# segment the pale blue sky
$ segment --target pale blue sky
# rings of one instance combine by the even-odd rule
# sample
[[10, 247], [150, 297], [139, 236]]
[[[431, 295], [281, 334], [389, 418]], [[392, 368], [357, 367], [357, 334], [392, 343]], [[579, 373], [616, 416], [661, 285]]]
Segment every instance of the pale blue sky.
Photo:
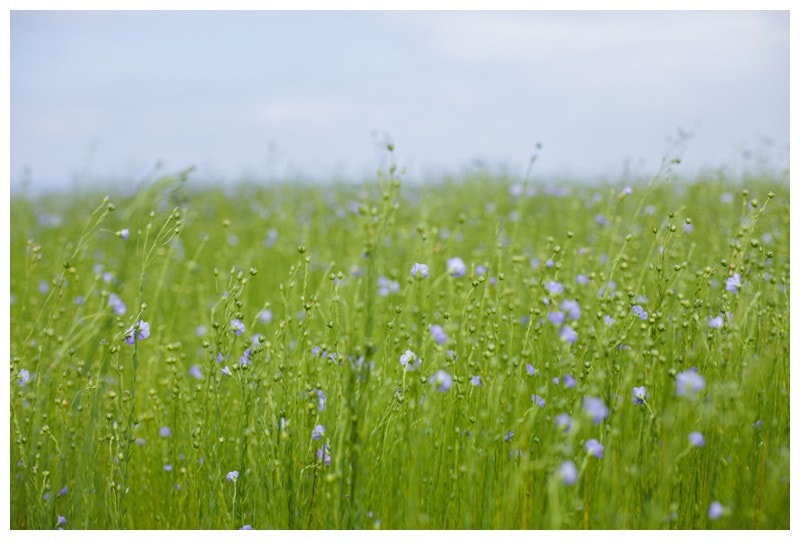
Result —
[[544, 145], [534, 171], [541, 177], [595, 178], [620, 176], [627, 161], [634, 173], [653, 174], [678, 128], [693, 132], [681, 171], [689, 174], [705, 168], [742, 167], [742, 149], [766, 153], [778, 167], [788, 167], [789, 121], [789, 13], [783, 12], [35, 12], [11, 12], [11, 185], [28, 176], [35, 187], [85, 185], [92, 180], [139, 180], [160, 160], [167, 172], [196, 164], [199, 176], [227, 179], [281, 177], [297, 172], [322, 179], [342, 174], [358, 180], [381, 165], [374, 139], [390, 135], [410, 178], [422, 178], [437, 171], [461, 172], [477, 159], [521, 173], [537, 141]]

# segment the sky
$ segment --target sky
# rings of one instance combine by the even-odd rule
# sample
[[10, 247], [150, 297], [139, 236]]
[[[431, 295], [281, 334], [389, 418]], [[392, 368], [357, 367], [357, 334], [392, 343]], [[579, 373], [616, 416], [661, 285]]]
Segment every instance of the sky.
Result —
[[778, 171], [789, 167], [789, 11], [649, 11], [645, 12], [529, 11], [426, 12], [422, 11], [10, 11], [10, 168], [11, 188], [68, 190], [98, 182], [126, 182], [195, 165], [197, 176], [219, 182], [290, 178], [359, 179], [373, 175], [386, 162], [385, 141], [395, 144], [397, 160], [411, 180], [461, 173], [483, 167], [521, 175], [539, 143], [534, 177], [586, 180], [655, 174], [664, 157], [682, 157], [681, 174], [721, 169], [735, 172], [765, 164]]

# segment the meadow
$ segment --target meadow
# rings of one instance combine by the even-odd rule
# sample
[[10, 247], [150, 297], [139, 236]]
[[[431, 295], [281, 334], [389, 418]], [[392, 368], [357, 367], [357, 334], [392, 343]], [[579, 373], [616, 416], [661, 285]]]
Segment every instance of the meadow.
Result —
[[406, 182], [394, 161], [373, 180], [357, 184], [280, 183], [195, 189], [189, 172], [176, 173], [135, 189], [55, 196], [16, 197], [11, 201], [10, 394], [10, 528], [14, 529], [789, 529], [789, 180], [749, 177], [735, 182], [719, 175], [677, 180], [666, 169], [652, 179], [630, 184], [551, 184], [478, 173], [421, 185]]

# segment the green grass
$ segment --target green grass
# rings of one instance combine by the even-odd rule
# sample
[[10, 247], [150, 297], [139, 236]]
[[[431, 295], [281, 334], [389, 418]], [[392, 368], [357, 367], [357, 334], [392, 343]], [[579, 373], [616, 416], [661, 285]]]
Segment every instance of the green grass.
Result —
[[[65, 517], [65, 528], [173, 529], [178, 528], [511, 528], [704, 528], [787, 529], [789, 523], [789, 183], [754, 178], [740, 184], [707, 177], [684, 183], [661, 178], [624, 193], [622, 185], [548, 187], [481, 175], [426, 185], [401, 186], [395, 167], [363, 186], [286, 184], [195, 190], [182, 174], [164, 179], [131, 195], [15, 198], [11, 202], [10, 453], [11, 528], [52, 529]], [[581, 315], [564, 320], [578, 335], [570, 344], [549, 317], [565, 299], [577, 301]], [[677, 395], [676, 376], [695, 367], [706, 384], [696, 395]], [[585, 397], [601, 398], [609, 412], [598, 424], [583, 410]], [[139, 319], [150, 323], [149, 338], [125, 343], [126, 332]], [[406, 371], [399, 359], [409, 349], [422, 359], [419, 369]], [[562, 463], [572, 461], [579, 474], [572, 486], [561, 477]], [[466, 276], [448, 275], [448, 258], [464, 259]], [[592, 438], [604, 445], [603, 458], [591, 457], [584, 446]], [[415, 280], [409, 270], [417, 262], [429, 265], [429, 277]], [[441, 370], [452, 376], [452, 387], [437, 387], [432, 377]], [[555, 417], [565, 412], [573, 423], [567, 433], [555, 426]], [[737, 294], [726, 290], [726, 280], [736, 272], [742, 279]], [[428, 329], [441, 324], [448, 341], [439, 345]], [[116, 314], [108, 299], [113, 292], [125, 305], [125, 314]], [[646, 403], [634, 404], [632, 390], [644, 385]], [[396, 290], [384, 295], [378, 278], [396, 282]], [[714, 500], [725, 509], [716, 520], [707, 515]], [[691, 446], [689, 433], [703, 433], [704, 447]], [[246, 326], [239, 336], [230, 327], [235, 318]], [[315, 425], [326, 427], [319, 441], [311, 437]], [[562, 283], [563, 293], [551, 293], [548, 282]], [[635, 304], [648, 313], [644, 321], [631, 310]], [[721, 328], [708, 324], [721, 313]], [[250, 364], [239, 367], [247, 348]]]

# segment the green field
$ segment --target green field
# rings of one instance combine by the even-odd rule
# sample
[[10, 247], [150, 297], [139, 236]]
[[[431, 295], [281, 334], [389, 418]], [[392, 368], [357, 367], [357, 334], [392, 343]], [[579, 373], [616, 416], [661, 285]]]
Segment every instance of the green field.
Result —
[[305, 529], [376, 528], [387, 529], [789, 529], [789, 181], [754, 178], [732, 181], [713, 176], [679, 181], [666, 176], [627, 185], [556, 185], [478, 174], [426, 184], [408, 183], [393, 165], [373, 180], [358, 185], [289, 183], [198, 189], [181, 173], [126, 192], [13, 198], [11, 203], [10, 410], [10, 517], [12, 529]]

